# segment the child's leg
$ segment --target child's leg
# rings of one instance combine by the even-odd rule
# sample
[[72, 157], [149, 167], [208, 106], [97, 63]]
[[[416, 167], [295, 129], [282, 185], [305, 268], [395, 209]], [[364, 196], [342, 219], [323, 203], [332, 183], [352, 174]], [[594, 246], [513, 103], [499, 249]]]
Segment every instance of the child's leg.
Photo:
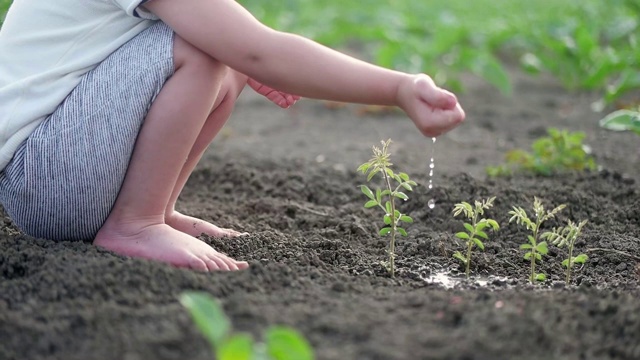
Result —
[[141, 257], [170, 263], [177, 266], [204, 270], [245, 268], [248, 264], [236, 261], [216, 251], [205, 243], [166, 224], [165, 215], [167, 209], [171, 209], [180, 190], [208, 142], [223, 124], [230, 112], [237, 93], [237, 79], [225, 66], [206, 55], [176, 36], [174, 47], [175, 73], [166, 83], [151, 106], [137, 140], [124, 181], [112, 211], [97, 235], [94, 244], [123, 255]]
[[207, 147], [228, 119], [234, 107], [236, 99], [240, 94], [247, 82], [247, 77], [230, 69], [220, 91], [225, 96], [218, 96], [214, 105], [214, 110], [210, 115], [200, 133], [181, 171], [172, 193], [165, 211], [165, 222], [173, 228], [194, 236], [198, 236], [204, 233], [213, 236], [236, 236], [242, 234], [232, 229], [224, 229], [199, 219], [179, 213], [175, 209], [176, 202], [184, 186], [196, 165], [202, 156]]

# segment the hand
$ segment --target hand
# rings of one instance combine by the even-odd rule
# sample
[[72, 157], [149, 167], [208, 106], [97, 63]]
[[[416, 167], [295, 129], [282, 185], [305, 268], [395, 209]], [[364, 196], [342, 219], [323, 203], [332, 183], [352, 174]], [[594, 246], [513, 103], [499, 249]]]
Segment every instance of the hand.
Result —
[[449, 131], [459, 125], [465, 118], [465, 113], [458, 102], [456, 96], [450, 92], [436, 86], [432, 79], [428, 75], [420, 74], [408, 78], [400, 84], [398, 91], [398, 104], [406, 113], [410, 117], [422, 134], [428, 137], [437, 137]]
[[260, 83], [253, 79], [249, 78], [247, 84], [254, 90], [259, 94], [264, 96], [271, 101], [282, 108], [288, 108], [297, 102], [300, 98], [300, 96], [293, 95], [278, 91]]

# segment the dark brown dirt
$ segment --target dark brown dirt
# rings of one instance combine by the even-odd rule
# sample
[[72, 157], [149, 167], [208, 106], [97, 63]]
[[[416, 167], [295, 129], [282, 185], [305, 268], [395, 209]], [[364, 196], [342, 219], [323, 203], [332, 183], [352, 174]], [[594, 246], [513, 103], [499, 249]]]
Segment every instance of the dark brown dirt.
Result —
[[[259, 98], [246, 93], [235, 115], [190, 180], [180, 204], [183, 211], [223, 225], [250, 232], [248, 237], [228, 240], [201, 238], [232, 256], [252, 262], [245, 272], [204, 274], [117, 256], [84, 243], [56, 242], [22, 236], [5, 216], [0, 217], [0, 359], [212, 359], [211, 352], [176, 298], [185, 290], [205, 290], [221, 300], [236, 329], [259, 335], [268, 325], [283, 324], [297, 328], [311, 341], [319, 359], [640, 359], [640, 265], [640, 174], [640, 139], [632, 134], [607, 132], [596, 126], [600, 115], [589, 110], [593, 95], [566, 93], [553, 80], [514, 75], [516, 92], [510, 99], [469, 78], [469, 91], [460, 98], [468, 113], [468, 123], [438, 140], [435, 150], [435, 190], [426, 190], [431, 141], [420, 136], [409, 120], [397, 113], [358, 116], [354, 107], [329, 111], [321, 102], [303, 101], [292, 111], [281, 111]], [[409, 236], [398, 241], [396, 279], [390, 279], [381, 263], [386, 257], [387, 239], [375, 235], [381, 214], [361, 207], [365, 200], [358, 187], [365, 179], [353, 170], [370, 157], [370, 147], [390, 137], [396, 169], [410, 173], [420, 185], [401, 206], [417, 221], [407, 227]], [[526, 282], [528, 266], [517, 246], [526, 240], [526, 233], [509, 222], [507, 213], [513, 205], [528, 208], [536, 195], [549, 207], [565, 203], [569, 207], [547, 226], [556, 226], [567, 220], [590, 220], [576, 249], [591, 256], [587, 264], [576, 270], [573, 285], [565, 286], [561, 262], [567, 251], [553, 247], [540, 268], [550, 279], [535, 287]], [[495, 180], [484, 179], [483, 167], [500, 163], [505, 150], [516, 147], [526, 148], [550, 126], [585, 132], [601, 170], [591, 173], [546, 177], [524, 176]], [[487, 241], [485, 252], [474, 252], [471, 281], [462, 281], [461, 267], [450, 255], [463, 247], [452, 235], [462, 229], [462, 221], [450, 214], [455, 203], [485, 198], [496, 195], [495, 207], [486, 214], [499, 221], [503, 228]], [[453, 289], [435, 280], [447, 272]], [[433, 210], [426, 206], [432, 197], [438, 202]]]

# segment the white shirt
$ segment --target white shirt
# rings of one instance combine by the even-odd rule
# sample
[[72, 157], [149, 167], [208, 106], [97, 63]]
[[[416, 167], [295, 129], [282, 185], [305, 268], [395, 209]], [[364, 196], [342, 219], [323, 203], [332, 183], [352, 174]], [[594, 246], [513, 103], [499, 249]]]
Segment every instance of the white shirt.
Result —
[[0, 31], [0, 171], [7, 165], [20, 145], [48, 115], [52, 114], [79, 82], [82, 76], [94, 68], [119, 47], [154, 23], [158, 18], [140, 7], [146, 0], [14, 0]]

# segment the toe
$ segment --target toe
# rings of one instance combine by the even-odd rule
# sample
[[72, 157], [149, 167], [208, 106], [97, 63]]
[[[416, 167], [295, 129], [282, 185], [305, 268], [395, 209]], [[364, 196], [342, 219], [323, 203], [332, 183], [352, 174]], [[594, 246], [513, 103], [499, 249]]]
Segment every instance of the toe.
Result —
[[211, 256], [213, 257], [208, 258], [217, 265], [217, 270], [229, 271], [230, 269], [228, 264], [222, 259], [216, 256]]
[[209, 271], [209, 268], [207, 264], [201, 259], [194, 256], [189, 260], [188, 265], [189, 268], [200, 271]]

